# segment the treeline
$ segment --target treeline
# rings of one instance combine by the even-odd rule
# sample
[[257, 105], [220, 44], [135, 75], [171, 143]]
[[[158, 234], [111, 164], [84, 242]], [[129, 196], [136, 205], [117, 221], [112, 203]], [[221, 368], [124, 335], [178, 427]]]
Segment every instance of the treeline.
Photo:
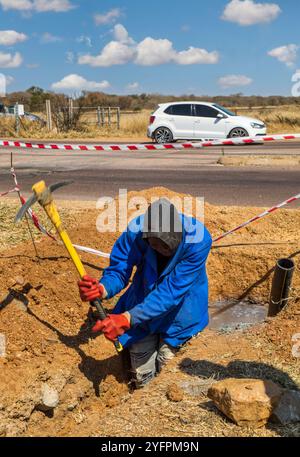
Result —
[[[229, 107], [242, 107], [294, 105], [300, 104], [300, 97], [266, 96], [245, 96], [240, 93], [227, 96], [196, 96], [192, 94], [184, 94], [180, 96], [153, 94], [136, 94], [123, 96], [106, 94], [101, 92], [83, 92], [79, 97], [74, 97], [74, 105], [78, 104], [79, 106], [92, 107], [103, 106], [119, 107], [123, 110], [134, 111], [139, 111], [145, 109], [153, 109], [160, 103], [177, 101], [181, 100], [200, 101], [214, 102]], [[11, 105], [17, 102], [25, 105], [25, 111], [36, 112], [44, 110], [46, 100], [49, 99], [56, 104], [65, 104], [69, 96], [45, 91], [41, 88], [37, 87], [32, 87], [25, 91], [11, 93], [0, 100], [7, 105]]]

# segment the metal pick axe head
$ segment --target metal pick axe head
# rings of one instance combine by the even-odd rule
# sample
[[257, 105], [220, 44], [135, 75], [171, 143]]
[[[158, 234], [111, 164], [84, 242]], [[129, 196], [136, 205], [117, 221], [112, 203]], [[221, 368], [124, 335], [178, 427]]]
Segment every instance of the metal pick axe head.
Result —
[[[15, 218], [15, 223], [18, 223], [25, 215], [30, 208], [37, 202], [42, 206], [52, 201], [52, 193], [58, 189], [65, 186], [73, 183], [73, 181], [64, 181], [59, 183], [53, 184], [48, 187], [46, 187], [44, 182], [42, 181], [34, 185], [32, 189], [34, 193], [33, 194], [20, 209], [17, 214]], [[43, 191], [40, 193], [36, 190], [40, 184], [43, 188]]]

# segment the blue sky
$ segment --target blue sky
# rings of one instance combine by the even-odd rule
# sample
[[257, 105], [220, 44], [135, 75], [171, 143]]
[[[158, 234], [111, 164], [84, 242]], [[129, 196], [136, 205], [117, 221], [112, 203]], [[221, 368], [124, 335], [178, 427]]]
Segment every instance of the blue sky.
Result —
[[273, 94], [290, 95], [292, 86], [291, 77], [300, 67], [300, 34], [299, 30], [300, 2], [296, 0], [275, 0], [270, 2], [251, 0], [154, 0], [147, 2], [136, 0], [0, 0], [0, 71], [8, 77], [9, 84], [8, 91], [23, 90], [33, 85], [73, 93], [86, 89], [123, 94], [129, 93], [154, 92], [178, 95], [188, 93], [212, 95], [238, 93], [268, 95]]

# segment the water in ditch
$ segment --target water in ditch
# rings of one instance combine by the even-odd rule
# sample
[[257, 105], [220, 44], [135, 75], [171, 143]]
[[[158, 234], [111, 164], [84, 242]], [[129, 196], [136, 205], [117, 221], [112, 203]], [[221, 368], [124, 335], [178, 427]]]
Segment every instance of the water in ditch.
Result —
[[268, 311], [268, 307], [263, 305], [247, 301], [247, 300], [242, 301], [228, 300], [223, 300], [209, 304], [210, 321], [209, 328], [220, 331], [229, 332], [246, 328], [257, 323], [263, 322], [267, 316]]

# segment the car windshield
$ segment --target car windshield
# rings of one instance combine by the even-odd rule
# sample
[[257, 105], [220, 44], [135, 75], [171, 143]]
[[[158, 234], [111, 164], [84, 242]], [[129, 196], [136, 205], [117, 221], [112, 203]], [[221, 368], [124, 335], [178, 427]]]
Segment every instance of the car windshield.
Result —
[[225, 108], [217, 104], [212, 105], [226, 114], [230, 116], [236, 116], [236, 114]]

